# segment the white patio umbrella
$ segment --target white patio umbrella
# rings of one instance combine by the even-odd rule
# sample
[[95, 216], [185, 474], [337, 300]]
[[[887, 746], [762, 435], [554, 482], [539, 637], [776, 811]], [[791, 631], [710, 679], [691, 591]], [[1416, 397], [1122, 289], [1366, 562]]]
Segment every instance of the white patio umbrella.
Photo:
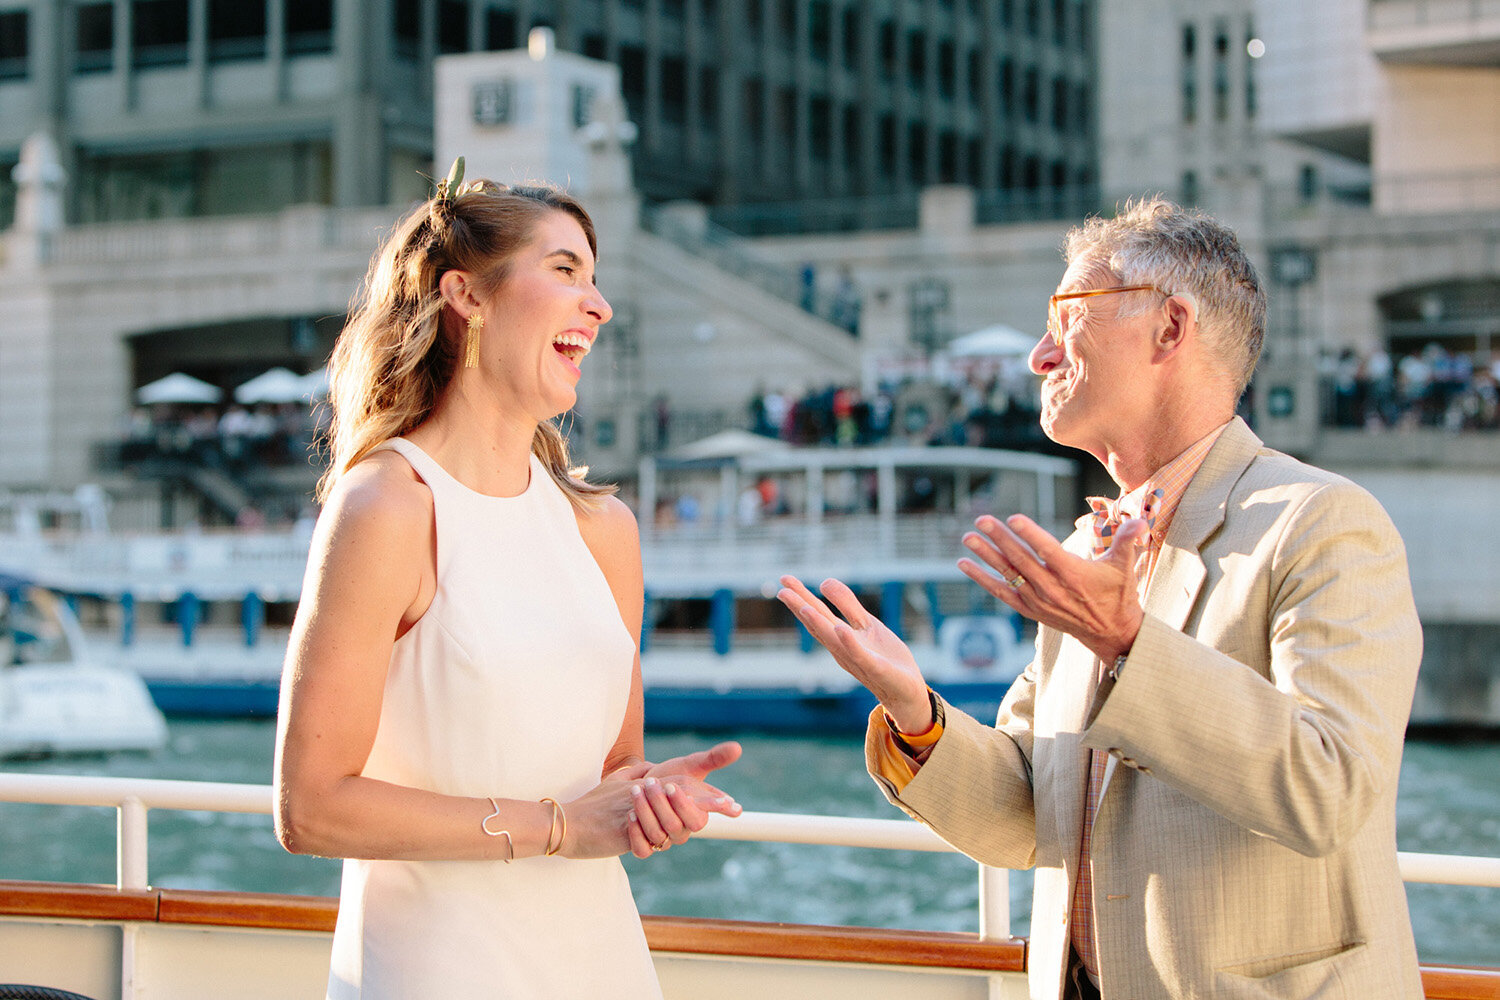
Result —
[[303, 399], [318, 400], [327, 396], [329, 391], [328, 371], [325, 366], [300, 377]]
[[1003, 324], [996, 324], [956, 338], [943, 348], [951, 357], [958, 358], [1023, 356], [1029, 354], [1040, 338]]
[[275, 367], [253, 378], [233, 390], [236, 401], [244, 404], [297, 402], [306, 398], [306, 390], [302, 381], [302, 377], [283, 367]]
[[668, 457], [685, 460], [739, 458], [769, 451], [785, 450], [790, 447], [786, 442], [737, 429], [728, 429], [671, 450]]
[[174, 372], [139, 388], [136, 393], [137, 401], [143, 405], [164, 404], [205, 404], [218, 402], [222, 396], [222, 391], [214, 385], [180, 372]]

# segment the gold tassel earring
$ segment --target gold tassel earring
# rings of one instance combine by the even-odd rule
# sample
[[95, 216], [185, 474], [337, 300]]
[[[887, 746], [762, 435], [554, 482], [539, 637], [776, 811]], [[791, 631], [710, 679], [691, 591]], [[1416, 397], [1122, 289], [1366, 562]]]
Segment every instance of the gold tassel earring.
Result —
[[464, 366], [468, 368], [479, 367], [479, 358], [480, 335], [484, 325], [484, 317], [476, 311], [467, 317], [467, 333]]

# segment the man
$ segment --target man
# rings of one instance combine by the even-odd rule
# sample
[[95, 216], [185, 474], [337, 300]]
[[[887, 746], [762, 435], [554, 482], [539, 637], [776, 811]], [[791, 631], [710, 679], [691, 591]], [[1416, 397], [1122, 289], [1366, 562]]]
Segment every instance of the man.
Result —
[[1031, 368], [1042, 377], [1042, 426], [1051, 439], [1093, 453], [1121, 487], [1118, 502], [1101, 501], [1061, 545], [1027, 517], [979, 518], [960, 567], [985, 590], [1039, 623], [1035, 659], [1009, 692], [992, 728], [946, 705], [927, 688], [908, 650], [836, 580], [821, 589], [842, 618], [790, 576], [779, 595], [845, 668], [879, 697], [867, 738], [867, 763], [890, 800], [981, 863], [1037, 870], [1028, 959], [1031, 998], [1391, 998], [1423, 995], [1394, 841], [1396, 780], [1422, 645], [1401, 541], [1381, 507], [1359, 486], [1266, 448], [1234, 412], [1260, 352], [1265, 314], [1264, 291], [1232, 232], [1210, 219], [1160, 200], [1128, 205], [1115, 220], [1092, 220], [1067, 236], [1067, 271], [1052, 302], [1048, 334], [1031, 353]]

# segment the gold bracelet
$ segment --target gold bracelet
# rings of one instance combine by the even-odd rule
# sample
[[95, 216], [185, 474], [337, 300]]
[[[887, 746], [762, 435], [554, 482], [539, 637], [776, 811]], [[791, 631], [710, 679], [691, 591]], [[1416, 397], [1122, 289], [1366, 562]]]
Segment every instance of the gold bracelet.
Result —
[[500, 814], [500, 809], [494, 797], [489, 797], [488, 800], [494, 811], [481, 821], [481, 831], [489, 837], [498, 837], [503, 836], [506, 840], [508, 856], [502, 859], [508, 865], [514, 858], [514, 845], [512, 837], [508, 830], [491, 830], [488, 826], [489, 820], [497, 818]]
[[[566, 834], [566, 817], [562, 807], [556, 799], [549, 797], [544, 797], [538, 801], [552, 804], [552, 813], [549, 823], [549, 829], [545, 856], [553, 856], [561, 851]], [[560, 827], [555, 845], [553, 841], [553, 832], [558, 829], [560, 823]]]

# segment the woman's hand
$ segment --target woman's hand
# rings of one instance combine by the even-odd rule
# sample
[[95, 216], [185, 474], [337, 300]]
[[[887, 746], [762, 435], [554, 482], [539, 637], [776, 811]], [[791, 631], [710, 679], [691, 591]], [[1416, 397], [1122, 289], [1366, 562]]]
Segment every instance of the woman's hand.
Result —
[[630, 836], [632, 852], [638, 857], [645, 857], [686, 841], [706, 826], [710, 813], [735, 817], [743, 811], [731, 797], [704, 779], [713, 771], [731, 764], [741, 756], [742, 747], [733, 741], [718, 744], [706, 750], [680, 756], [655, 764], [637, 765], [642, 769], [632, 783], [636, 802]]
[[794, 576], [781, 577], [783, 588], [777, 595], [811, 633], [832, 654], [839, 665], [873, 693], [903, 733], [921, 733], [931, 728], [933, 717], [926, 682], [907, 645], [877, 618], [866, 611], [850, 588], [836, 579], [825, 580], [819, 589], [843, 616], [843, 620]]
[[737, 760], [743, 751], [737, 742], [725, 742], [703, 751], [676, 757], [658, 764], [641, 761], [621, 767], [610, 773], [590, 792], [564, 805], [568, 830], [560, 853], [571, 858], [614, 857], [628, 850], [641, 859], [677, 843], [685, 843], [693, 833], [702, 830], [712, 812], [736, 817], [742, 810], [732, 798], [704, 780], [708, 774]]

